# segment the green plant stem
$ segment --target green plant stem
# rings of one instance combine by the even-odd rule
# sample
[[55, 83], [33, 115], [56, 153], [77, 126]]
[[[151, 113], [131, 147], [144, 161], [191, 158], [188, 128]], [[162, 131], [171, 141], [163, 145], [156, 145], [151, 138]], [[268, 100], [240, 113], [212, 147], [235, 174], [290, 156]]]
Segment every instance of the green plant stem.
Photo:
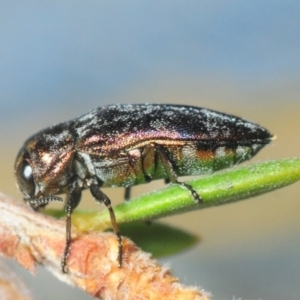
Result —
[[[202, 198], [203, 203], [196, 203], [187, 189], [176, 184], [172, 184], [162, 189], [136, 198], [118, 205], [114, 209], [118, 223], [129, 222], [139, 220], [152, 220], [164, 216], [178, 213], [190, 210], [206, 208], [206, 207], [224, 204], [252, 197], [291, 184], [300, 179], [300, 158], [285, 159], [260, 163], [240, 168], [234, 168], [194, 180], [188, 182]], [[77, 228], [81, 232], [92, 230], [104, 230], [111, 227], [110, 217], [106, 209], [100, 212], [78, 212], [73, 214], [73, 223]]]

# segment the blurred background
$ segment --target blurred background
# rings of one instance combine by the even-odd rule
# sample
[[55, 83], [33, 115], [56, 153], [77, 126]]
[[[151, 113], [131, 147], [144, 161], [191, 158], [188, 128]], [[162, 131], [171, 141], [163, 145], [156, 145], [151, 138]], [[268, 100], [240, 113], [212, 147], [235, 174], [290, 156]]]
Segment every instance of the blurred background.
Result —
[[[197, 105], [237, 115], [262, 125], [278, 136], [277, 140], [261, 151], [253, 161], [258, 161], [299, 156], [300, 98], [300, 1], [204, 1], [59, 1], [1, 1], [0, 7], [0, 190], [21, 200], [14, 182], [13, 166], [16, 155], [24, 140], [37, 131], [52, 124], [71, 119], [99, 106], [116, 103], [169, 103]], [[300, 299], [300, 183], [247, 201], [171, 217], [160, 220], [196, 234], [201, 238], [200, 243], [188, 251], [159, 260], [171, 267], [175, 275], [187, 285], [199, 286], [212, 293], [215, 299]], [[37, 299], [88, 299], [92, 299], [80, 291], [65, 285], [40, 267], [35, 278], [10, 261], [12, 266], [28, 284]], [[162, 181], [133, 188], [133, 196], [161, 187]], [[79, 208], [102, 209], [91, 198], [87, 192]], [[122, 201], [123, 189], [106, 189], [114, 204]]]

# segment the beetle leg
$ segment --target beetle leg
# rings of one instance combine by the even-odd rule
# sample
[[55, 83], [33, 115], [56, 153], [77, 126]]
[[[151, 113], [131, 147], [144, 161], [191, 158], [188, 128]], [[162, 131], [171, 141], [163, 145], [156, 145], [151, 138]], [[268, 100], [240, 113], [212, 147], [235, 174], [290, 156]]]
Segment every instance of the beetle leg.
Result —
[[177, 175], [167, 154], [163, 147], [157, 145], [157, 152], [159, 159], [163, 166], [166, 172], [167, 176], [166, 182], [170, 182], [178, 184], [182, 186], [183, 186], [189, 190], [195, 202], [200, 203], [204, 201], [201, 198], [193, 188], [192, 186], [184, 182], [181, 182], [177, 180]]
[[75, 182], [69, 185], [69, 187], [68, 196], [65, 208], [66, 216], [66, 243], [61, 263], [63, 273], [67, 273], [66, 264], [67, 266], [67, 259], [69, 255], [71, 242], [71, 215], [74, 209], [76, 208], [80, 201], [82, 192], [77, 183]]
[[111, 201], [107, 196], [107, 195], [102, 192], [97, 184], [92, 184], [90, 187], [90, 191], [93, 196], [97, 202], [103, 203], [107, 208], [109, 211], [112, 226], [115, 234], [116, 234], [118, 242], [118, 266], [121, 267], [122, 265], [122, 239], [119, 230], [116, 220], [116, 218], [113, 209], [111, 205]]
[[156, 146], [154, 143], [152, 143], [148, 145], [142, 150], [142, 165], [143, 171], [145, 178], [146, 182], [151, 182], [152, 180], [152, 176], [154, 172], [155, 166]]
[[165, 178], [165, 180], [164, 178], [165, 184], [169, 184], [170, 183], [170, 179], [169, 178]]
[[127, 186], [129, 187], [125, 187], [125, 191], [124, 196], [125, 201], [126, 201], [130, 200], [131, 190], [131, 186]]
[[[63, 200], [62, 198], [57, 196], [49, 195], [50, 196], [41, 197], [43, 198], [38, 198], [30, 199], [28, 202], [32, 208], [33, 210], [37, 211], [41, 208], [43, 208], [48, 204], [51, 202], [57, 201], [58, 202], [63, 202]], [[25, 201], [27, 201], [26, 199]]]

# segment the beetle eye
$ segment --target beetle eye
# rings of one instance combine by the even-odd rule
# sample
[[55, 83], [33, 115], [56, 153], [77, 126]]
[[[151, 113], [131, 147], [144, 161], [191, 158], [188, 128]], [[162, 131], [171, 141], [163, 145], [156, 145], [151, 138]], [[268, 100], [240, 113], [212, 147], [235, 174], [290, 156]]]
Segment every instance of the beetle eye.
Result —
[[29, 163], [25, 160], [20, 163], [20, 164], [17, 171], [16, 176], [17, 177], [18, 185], [21, 191], [26, 199], [30, 198], [34, 195], [35, 187], [35, 183], [34, 181], [32, 168]]

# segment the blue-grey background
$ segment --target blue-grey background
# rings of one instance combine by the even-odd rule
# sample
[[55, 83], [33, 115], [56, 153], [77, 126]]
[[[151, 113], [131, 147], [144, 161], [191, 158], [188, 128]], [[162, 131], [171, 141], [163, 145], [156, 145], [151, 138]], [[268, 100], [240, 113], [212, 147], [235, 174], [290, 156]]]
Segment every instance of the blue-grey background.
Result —
[[[300, 70], [300, 1], [295, 1], [76, 1], [61, 0], [57, 1], [0, 1], [0, 189], [4, 192], [20, 198], [14, 183], [13, 165], [16, 154], [24, 140], [33, 133], [52, 124], [70, 119], [98, 106], [115, 103], [127, 103], [162, 102], [198, 105], [242, 116], [263, 125], [276, 134], [277, 140], [257, 155], [256, 160], [299, 156]], [[184, 253], [163, 259], [161, 263], [168, 263], [175, 274], [186, 284], [200, 286], [213, 294], [215, 299], [299, 299], [300, 289], [300, 183], [244, 202], [167, 218], [163, 220], [201, 236], [201, 241], [198, 246]], [[36, 278], [30, 275], [25, 278], [37, 299], [91, 299], [79, 291], [63, 284], [39, 267]], [[106, 190], [115, 204], [122, 199], [123, 190]], [[99, 208], [86, 193], [80, 207]], [[156, 188], [158, 184], [135, 187], [134, 195]], [[18, 273], [25, 277], [27, 273], [14, 265]]]

